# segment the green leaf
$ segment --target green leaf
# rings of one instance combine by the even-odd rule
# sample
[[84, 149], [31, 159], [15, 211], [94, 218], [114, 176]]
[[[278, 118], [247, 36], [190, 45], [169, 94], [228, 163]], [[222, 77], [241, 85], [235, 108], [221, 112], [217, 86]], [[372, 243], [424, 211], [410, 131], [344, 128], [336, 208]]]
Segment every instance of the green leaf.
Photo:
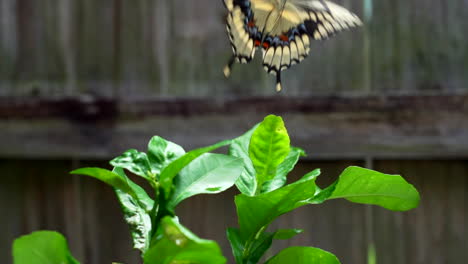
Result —
[[298, 234], [304, 231], [300, 229], [281, 229], [274, 232], [262, 232], [257, 235], [253, 240], [251, 240], [247, 250], [245, 249], [246, 241], [243, 237], [239, 229], [235, 228], [227, 228], [227, 236], [232, 248], [233, 254], [237, 263], [249, 263], [256, 264], [261, 258], [264, 254], [272, 245], [273, 239], [282, 240], [289, 239], [293, 237]]
[[154, 136], [148, 143], [148, 151], [147, 155], [150, 162], [151, 170], [154, 175], [159, 175], [164, 168], [173, 161], [185, 154], [185, 150], [180, 146], [170, 141], [164, 139], [158, 136]]
[[242, 237], [238, 228], [228, 228], [227, 231], [227, 237], [230, 243], [231, 247], [235, 260], [236, 263], [241, 264], [243, 259], [243, 254], [245, 241]]
[[170, 197], [174, 177], [186, 166], [192, 161], [198, 157], [205, 153], [227, 145], [231, 143], [231, 140], [226, 140], [213, 145], [193, 150], [185, 154], [165, 167], [161, 173], [160, 178], [161, 186], [164, 192], [166, 199]]
[[236, 196], [235, 200], [239, 222], [240, 229], [244, 237], [252, 238], [260, 231], [265, 228], [277, 217], [294, 209], [308, 203], [307, 199], [314, 196], [316, 189], [315, 180], [316, 176], [312, 175], [312, 176], [309, 175], [294, 183], [285, 186], [271, 192], [265, 193], [255, 196], [249, 196], [242, 194]]
[[138, 196], [133, 189], [129, 184], [128, 180], [115, 173], [105, 169], [99, 168], [80, 168], [69, 173], [73, 174], [84, 175], [92, 177], [97, 179], [105, 183], [130, 195], [134, 198], [138, 200]]
[[249, 146], [251, 137], [253, 133], [258, 126], [258, 125], [253, 128], [243, 135], [233, 140], [229, 148], [229, 155], [241, 158], [243, 159], [244, 169], [241, 175], [235, 183], [240, 192], [247, 195], [251, 196], [255, 194], [257, 187], [256, 173], [251, 160], [249, 156]]
[[292, 171], [299, 160], [300, 156], [305, 156], [305, 152], [301, 149], [296, 147], [291, 147], [290, 151], [288, 155], [282, 163], [278, 165], [275, 177], [271, 180], [264, 183], [261, 190], [261, 193], [269, 192], [284, 186], [287, 180], [287, 175]]
[[290, 151], [290, 140], [282, 118], [274, 115], [269, 115], [264, 119], [253, 133], [251, 139], [249, 147], [249, 156], [255, 169], [258, 187], [261, 188], [264, 182], [271, 180], [275, 177], [277, 168], [284, 160]]
[[73, 174], [78, 174], [90, 176], [102, 181], [113, 187], [120, 202], [124, 215], [125, 220], [129, 225], [133, 239], [134, 247], [143, 252], [148, 248], [150, 239], [151, 225], [151, 218], [149, 214], [153, 209], [154, 205], [154, 202], [141, 187], [129, 179], [125, 174], [122, 168], [116, 167], [113, 172], [99, 168], [83, 168], [70, 172]]
[[[228, 239], [230, 243], [237, 264], [256, 264], [261, 258], [267, 250], [271, 247], [273, 239], [276, 233], [264, 232], [260, 233], [256, 238], [247, 242], [242, 236], [239, 229], [235, 228], [228, 228], [227, 233]], [[245, 247], [247, 243], [247, 249]]]
[[340, 264], [338, 258], [332, 254], [326, 251], [317, 248], [309, 247], [291, 247], [283, 250], [279, 253], [266, 262], [265, 264], [283, 264], [287, 263], [302, 264]]
[[279, 240], [285, 240], [290, 239], [304, 231], [303, 229], [279, 229], [274, 233], [274, 237], [272, 238]]
[[240, 175], [243, 169], [242, 159], [220, 154], [216, 154], [206, 153], [196, 159], [181, 170], [174, 180], [175, 185], [175, 189], [167, 206], [172, 209], [183, 200], [189, 197], [199, 194], [210, 194], [219, 193], [233, 186], [235, 182]]
[[201, 239], [184, 227], [175, 219], [167, 216], [162, 219], [160, 229], [156, 235], [157, 236], [149, 249], [144, 256], [144, 264], [151, 264], [188, 263], [193, 264], [224, 264], [226, 261], [217, 243], [213, 241]]
[[248, 248], [248, 249], [244, 251], [244, 258], [243, 263], [250, 264], [257, 264], [262, 257], [265, 253], [271, 246], [273, 241], [274, 235], [274, 233], [266, 232], [261, 232], [256, 236], [254, 240], [250, 240], [253, 242], [252, 243]]
[[14, 264], [80, 264], [77, 260], [73, 258], [70, 252], [65, 238], [59, 233], [51, 231], [38, 231], [21, 237], [16, 239], [13, 244], [13, 254]]
[[130, 149], [122, 154], [121, 156], [117, 157], [110, 161], [110, 164], [115, 167], [118, 167], [126, 169], [135, 174], [144, 178], [148, 180], [152, 180], [151, 169], [150, 163], [147, 156], [145, 152], [140, 152], [134, 149]]
[[122, 168], [114, 168], [114, 173], [128, 180], [129, 184], [134, 191], [137, 197], [137, 199], [126, 193], [118, 189], [114, 189], [119, 200], [124, 216], [125, 221], [129, 226], [133, 242], [134, 248], [140, 250], [143, 254], [148, 249], [151, 241], [152, 222], [150, 214], [154, 205], [154, 202], [141, 187], [131, 181], [125, 174]]
[[83, 168], [70, 172], [73, 174], [78, 174], [90, 176], [102, 181], [113, 187], [120, 202], [124, 215], [125, 220], [129, 225], [133, 239], [134, 247], [144, 252], [148, 248], [149, 244], [151, 228], [151, 219], [149, 214], [155, 205], [153, 201], [142, 188], [129, 179], [125, 174], [122, 168], [116, 167], [112, 172], [105, 169], [97, 168]]
[[406, 211], [415, 208], [419, 205], [420, 199], [418, 191], [410, 184], [399, 175], [390, 175], [371, 170], [358, 167], [347, 167], [340, 176], [338, 180], [334, 185], [334, 190], [328, 199], [344, 198], [352, 202], [366, 204], [377, 205], [393, 211]]

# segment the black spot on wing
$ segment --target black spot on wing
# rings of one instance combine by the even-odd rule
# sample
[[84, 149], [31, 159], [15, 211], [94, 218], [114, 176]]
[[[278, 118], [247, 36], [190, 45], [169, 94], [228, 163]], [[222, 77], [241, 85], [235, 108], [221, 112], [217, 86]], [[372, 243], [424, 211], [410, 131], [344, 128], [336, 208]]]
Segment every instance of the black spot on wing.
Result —
[[305, 26], [308, 34], [312, 36], [313, 36], [313, 34], [318, 28], [318, 23], [314, 21], [310, 20], [306, 20], [304, 23]]

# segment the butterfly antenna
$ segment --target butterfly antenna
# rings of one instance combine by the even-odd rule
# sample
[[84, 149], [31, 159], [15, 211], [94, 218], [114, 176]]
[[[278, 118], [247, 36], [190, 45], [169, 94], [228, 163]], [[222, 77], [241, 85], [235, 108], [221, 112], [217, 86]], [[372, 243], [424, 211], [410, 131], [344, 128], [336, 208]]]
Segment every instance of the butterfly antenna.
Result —
[[232, 67], [235, 61], [235, 56], [232, 56], [228, 62], [228, 64], [224, 67], [223, 71], [226, 78], [230, 78], [228, 77], [230, 76]]
[[277, 71], [276, 78], [276, 90], [277, 92], [281, 92], [282, 88], [281, 79], [281, 71], [279, 71], [278, 73]]

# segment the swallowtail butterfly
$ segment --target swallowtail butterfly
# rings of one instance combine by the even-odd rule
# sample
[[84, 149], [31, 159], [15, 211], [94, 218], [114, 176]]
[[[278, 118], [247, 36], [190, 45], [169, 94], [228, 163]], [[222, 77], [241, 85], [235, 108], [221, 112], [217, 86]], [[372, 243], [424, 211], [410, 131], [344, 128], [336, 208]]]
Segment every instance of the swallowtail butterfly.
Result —
[[228, 11], [227, 22], [227, 29], [233, 51], [233, 55], [224, 69], [225, 76], [229, 77], [234, 62], [241, 63], [249, 63], [253, 58], [257, 49], [261, 49], [263, 54], [263, 66], [266, 71], [276, 76], [276, 90], [281, 92], [281, 71], [289, 68], [293, 65], [299, 63], [307, 57], [310, 51], [310, 41], [326, 39], [340, 31], [363, 24], [358, 17], [343, 7], [326, 0], [223, 0]]

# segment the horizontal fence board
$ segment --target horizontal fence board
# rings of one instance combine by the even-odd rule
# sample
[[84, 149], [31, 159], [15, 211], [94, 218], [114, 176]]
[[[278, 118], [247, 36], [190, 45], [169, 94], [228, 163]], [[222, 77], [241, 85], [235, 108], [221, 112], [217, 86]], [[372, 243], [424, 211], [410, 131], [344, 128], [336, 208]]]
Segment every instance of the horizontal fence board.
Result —
[[425, 157], [440, 158], [468, 156], [468, 107], [468, 97], [464, 95], [442, 96], [385, 96], [347, 97], [343, 96], [290, 98], [285, 97], [230, 99], [214, 101], [206, 99], [153, 99], [133, 101], [117, 101], [112, 99], [87, 97], [54, 99], [14, 98], [0, 99], [0, 156], [53, 158], [51, 157], [110, 158], [131, 147], [145, 150], [148, 140], [156, 134], [178, 143], [188, 149], [209, 145], [221, 140], [234, 138], [244, 133], [268, 114], [273, 113], [283, 116], [294, 144], [302, 147], [314, 157], [326, 158], [375, 157]]

